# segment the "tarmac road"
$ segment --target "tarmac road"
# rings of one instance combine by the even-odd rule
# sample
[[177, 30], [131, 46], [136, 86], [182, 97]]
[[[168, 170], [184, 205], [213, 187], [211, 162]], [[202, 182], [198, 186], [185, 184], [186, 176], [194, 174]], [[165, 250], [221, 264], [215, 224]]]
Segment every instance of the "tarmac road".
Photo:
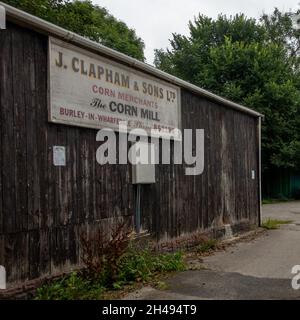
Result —
[[224, 251], [217, 252], [213, 255], [204, 258], [203, 265], [208, 269], [203, 270], [189, 271], [177, 273], [166, 281], [168, 290], [158, 290], [150, 287], [146, 287], [139, 291], [130, 294], [124, 299], [240, 299], [300, 299], [300, 290], [294, 290], [291, 284], [292, 276], [291, 270], [294, 265], [300, 265], [300, 201], [263, 205], [263, 219], [270, 218], [289, 220], [294, 221], [290, 224], [283, 225], [277, 230], [271, 230], [248, 242], [241, 242], [229, 247]]

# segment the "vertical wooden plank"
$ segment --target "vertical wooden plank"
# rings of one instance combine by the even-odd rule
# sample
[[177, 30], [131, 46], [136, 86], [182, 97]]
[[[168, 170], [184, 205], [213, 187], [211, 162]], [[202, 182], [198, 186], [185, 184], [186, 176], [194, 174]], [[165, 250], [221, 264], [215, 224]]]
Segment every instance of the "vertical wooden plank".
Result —
[[80, 240], [78, 237], [77, 229], [76, 225], [69, 225], [68, 234], [68, 245], [69, 257], [69, 261], [70, 265], [78, 265], [80, 261], [79, 252], [79, 246]]
[[26, 155], [27, 151], [26, 144], [24, 144], [24, 137], [26, 137], [26, 111], [24, 101], [24, 81], [26, 78], [26, 74], [23, 67], [26, 63], [26, 58], [23, 53], [23, 47], [24, 33], [16, 28], [11, 28], [12, 32], [12, 73], [11, 77], [13, 78], [14, 120], [13, 127], [15, 137], [14, 146], [16, 156], [15, 161], [15, 198], [16, 208], [15, 231], [19, 231], [22, 229], [27, 229], [27, 224], [24, 218], [27, 216], [27, 198], [26, 194], [27, 180], [27, 173], [26, 175], [27, 168]]
[[[165, 182], [165, 171], [162, 164], [160, 164], [159, 168], [159, 172], [160, 180], [159, 178], [160, 198], [160, 206], [159, 215], [160, 213], [159, 220], [159, 224], [160, 236], [163, 237], [167, 236], [168, 232], [167, 225], [166, 204], [166, 199], [165, 201], [166, 196], [166, 192], [164, 184]], [[160, 139], [160, 158], [162, 154], [162, 144]]]
[[39, 276], [44, 275], [50, 275], [51, 273], [51, 239], [50, 234], [51, 236], [50, 230], [52, 229], [46, 228], [44, 229], [39, 230]]
[[170, 169], [169, 183], [170, 187], [169, 186], [170, 193], [169, 195], [170, 209], [171, 223], [172, 237], [176, 237], [177, 234], [176, 229], [176, 212], [175, 197], [176, 183], [175, 174], [174, 155], [174, 141], [170, 141], [170, 153], [171, 151], [170, 162], [171, 162]]
[[207, 229], [209, 226], [209, 200], [211, 196], [209, 193], [209, 151], [211, 140], [210, 142], [209, 124], [209, 120], [208, 105], [207, 101], [201, 99], [202, 117], [202, 127], [204, 130], [205, 139], [204, 142], [204, 171], [202, 175], [202, 180], [201, 191], [200, 195], [202, 199], [202, 225], [203, 229]]
[[37, 174], [36, 190], [38, 191], [39, 217], [39, 228], [44, 228], [49, 225], [49, 218], [47, 200], [48, 202], [48, 169], [47, 152], [48, 154], [47, 145], [47, 130], [46, 128], [47, 122], [47, 49], [48, 45], [46, 37], [37, 35], [34, 39], [35, 55], [34, 54], [35, 62], [35, 85], [37, 94], [36, 97], [36, 134], [38, 138], [36, 147], [37, 151], [37, 162], [36, 164]]
[[77, 200], [76, 202], [77, 195], [77, 191], [76, 168], [77, 152], [76, 147], [75, 128], [70, 128], [67, 132], [67, 142], [68, 146], [67, 151], [68, 166], [67, 166], [68, 196], [68, 202], [69, 220], [68, 218], [69, 223], [73, 225], [77, 223], [76, 219], [77, 215]]
[[[240, 185], [241, 177], [240, 170], [241, 162], [240, 157], [240, 153], [238, 148], [236, 148], [235, 151], [234, 155], [235, 173], [235, 209], [236, 207], [235, 216], [235, 221], [238, 222], [241, 218], [240, 210], [242, 204], [240, 200], [241, 196], [241, 190]], [[234, 145], [236, 146], [240, 144], [240, 140], [241, 134], [239, 124], [239, 120], [236, 113], [235, 113], [233, 118], [234, 124], [233, 122], [234, 130]]]
[[90, 197], [89, 210], [90, 214], [89, 215], [89, 223], [93, 223], [96, 219], [96, 167], [96, 135], [97, 131], [95, 130], [90, 130], [89, 144], [90, 152], [89, 151], [90, 156], [89, 160], [90, 170], [90, 177], [89, 175], [90, 183], [90, 192], [89, 199]]
[[[194, 192], [196, 196], [197, 201], [196, 205], [196, 209], [197, 215], [196, 220], [197, 230], [203, 229], [204, 225], [204, 211], [205, 213], [203, 202], [205, 201], [202, 196], [204, 180], [207, 168], [206, 167], [206, 163], [204, 166], [204, 170], [202, 174], [195, 177], [194, 182]], [[193, 125], [195, 129], [204, 129], [204, 135], [206, 135], [206, 133], [204, 111], [205, 106], [202, 100], [198, 101], [200, 102], [194, 101], [193, 106], [194, 104], [194, 125]], [[200, 150], [200, 152], [204, 152], [204, 156], [205, 158], [206, 149], [205, 151], [207, 141], [205, 137], [204, 142], [204, 150]]]
[[205, 131], [204, 134], [205, 134], [204, 155], [204, 169], [203, 178], [202, 191], [201, 195], [203, 200], [203, 228], [208, 228], [209, 218], [209, 201], [210, 195], [208, 191], [209, 178], [209, 154], [208, 149], [210, 144], [209, 125], [209, 116], [207, 108], [208, 108], [208, 104], [203, 101], [204, 110], [203, 111], [203, 127]]
[[25, 87], [26, 122], [27, 135], [26, 137], [27, 153], [26, 157], [27, 167], [27, 190], [28, 212], [28, 229], [31, 230], [39, 227], [39, 218], [40, 214], [39, 199], [39, 185], [38, 158], [38, 151], [36, 147], [38, 143], [38, 140], [36, 128], [37, 124], [36, 109], [36, 99], [37, 95], [36, 86], [36, 72], [35, 49], [35, 38], [30, 37], [26, 39], [32, 44], [24, 47], [24, 55], [27, 56], [27, 63], [25, 67], [26, 69], [27, 79], [24, 83]]
[[56, 193], [57, 185], [56, 172], [55, 168], [53, 164], [53, 146], [56, 145], [57, 126], [53, 124], [48, 124], [47, 127], [47, 165], [47, 191], [48, 195], [47, 200], [47, 208], [48, 216], [47, 220], [48, 222], [48, 226], [51, 227], [55, 226], [57, 222], [57, 213], [58, 209], [56, 206]]
[[[66, 158], [66, 166], [57, 166], [53, 169], [56, 171], [57, 177], [56, 202], [58, 210], [57, 215], [57, 225], [66, 225], [68, 222], [68, 215], [69, 217], [68, 208], [68, 190], [67, 171], [70, 164], [70, 159]], [[67, 157], [69, 147], [67, 143], [65, 126], [59, 126], [57, 132], [57, 145], [65, 147], [66, 151], [66, 155]]]
[[88, 223], [90, 214], [90, 205], [89, 207], [90, 199], [90, 168], [90, 161], [89, 163], [90, 157], [89, 136], [89, 132], [85, 130], [84, 134], [82, 154], [83, 156], [82, 163], [83, 169], [82, 173], [83, 177], [82, 186], [82, 191], [84, 203], [84, 217], [83, 217], [85, 222]]
[[[12, 233], [3, 235], [4, 242], [2, 245], [4, 248], [2, 258], [4, 255], [4, 265], [6, 269], [7, 274], [7, 278], [8, 288], [17, 283], [25, 279], [28, 275], [27, 250], [28, 246], [27, 241], [27, 233], [21, 232], [16, 233]], [[19, 249], [22, 248], [22, 250]]]
[[51, 252], [51, 272], [53, 275], [56, 271], [57, 273], [57, 267], [60, 265], [62, 257], [61, 256], [61, 252], [60, 248], [62, 241], [62, 239], [59, 232], [58, 227], [55, 227], [51, 228], [50, 240]]
[[24, 279], [28, 279], [29, 269], [29, 263], [28, 259], [29, 251], [29, 235], [27, 231], [24, 231], [17, 234], [17, 237], [19, 237], [19, 241], [18, 246], [15, 250], [19, 251], [18, 264], [18, 280], [20, 281], [24, 281]]
[[[102, 197], [101, 193], [102, 189], [102, 169], [100, 164], [98, 163], [96, 163], [95, 170], [95, 190], [96, 196], [95, 200], [96, 206], [96, 212], [95, 219], [98, 220], [101, 218], [102, 214], [102, 203], [101, 201]], [[96, 152], [100, 145], [99, 142], [95, 142], [95, 148]], [[96, 141], [96, 136], [95, 139]]]
[[88, 152], [86, 160], [87, 162], [86, 164], [88, 168], [87, 173], [87, 188], [88, 196], [87, 201], [88, 213], [87, 215], [88, 223], [93, 223], [95, 216], [94, 211], [95, 213], [94, 200], [95, 178], [95, 163], [96, 159], [95, 148], [96, 130], [89, 129], [87, 133], [87, 137], [88, 145], [87, 143]]
[[[3, 199], [2, 174], [3, 170], [2, 155], [2, 138], [3, 132], [2, 125], [3, 121], [2, 116], [3, 111], [2, 106], [2, 99], [3, 101], [2, 95], [4, 79], [3, 72], [4, 56], [3, 52], [4, 46], [4, 41], [5, 33], [8, 31], [3, 30], [1, 31], [0, 32], [0, 235], [2, 234], [3, 234]], [[5, 244], [4, 243], [3, 237], [0, 236], [0, 251], [0, 253], [2, 248], [3, 251], [3, 247], [1, 245], [1, 244]], [[0, 260], [4, 259], [1, 255], [1, 253], [0, 254]]]
[[39, 277], [40, 275], [40, 255], [41, 251], [40, 244], [40, 234], [38, 230], [32, 230], [28, 232], [29, 242], [29, 260], [28, 258], [29, 266], [29, 279], [35, 279]]
[[8, 289], [10, 285], [18, 280], [18, 268], [17, 255], [19, 247], [17, 245], [17, 240], [18, 234], [13, 233], [11, 234], [7, 233], [9, 234], [5, 234], [4, 241], [4, 257], [6, 272], [8, 287]]
[[210, 228], [215, 218], [217, 207], [217, 194], [216, 177], [218, 173], [216, 172], [215, 155], [216, 142], [215, 131], [215, 112], [214, 107], [210, 102], [208, 107], [209, 121], [209, 144], [207, 149], [209, 158], [208, 169], [208, 190], [209, 194], [208, 215], [208, 224]]
[[224, 141], [223, 149], [223, 153], [225, 153], [226, 162], [224, 163], [223, 170], [224, 177], [222, 189], [224, 194], [224, 219], [225, 223], [233, 224], [235, 220], [234, 214], [235, 210], [235, 184], [234, 180], [235, 176], [235, 169], [234, 156], [235, 152], [234, 135], [234, 129], [233, 122], [234, 110], [229, 110], [225, 112], [224, 127], [225, 132], [226, 130], [226, 141]]
[[2, 41], [3, 46], [2, 51], [2, 77], [1, 81], [2, 85], [1, 103], [2, 109], [2, 163], [3, 167], [2, 176], [2, 193], [4, 201], [2, 206], [3, 214], [3, 227], [5, 233], [15, 232], [16, 215], [15, 190], [15, 150], [14, 146], [15, 136], [13, 124], [14, 122], [14, 116], [13, 85], [12, 75], [13, 71], [12, 52], [12, 31], [9, 23], [7, 31], [1, 31]]
[[245, 134], [245, 150], [244, 154], [245, 172], [245, 205], [246, 203], [245, 210], [245, 215], [247, 220], [250, 221], [251, 212], [250, 203], [251, 202], [250, 193], [251, 175], [251, 168], [250, 161], [251, 157], [249, 147], [250, 142], [251, 144], [251, 139], [250, 130], [251, 132], [250, 125], [250, 120], [251, 120], [247, 115], [245, 118], [245, 129], [246, 127]]
[[6, 266], [5, 255], [5, 236], [4, 234], [0, 234], [0, 265], [5, 266]]
[[258, 160], [259, 156], [258, 149], [257, 126], [257, 119], [250, 119], [250, 140], [248, 146], [249, 146], [250, 170], [255, 170], [255, 178], [253, 181], [251, 178], [251, 191], [250, 198], [251, 196], [250, 215], [250, 219], [252, 224], [258, 224], [259, 220], [259, 208], [260, 210], [259, 203], [259, 169]]
[[77, 131], [77, 169], [77, 178], [78, 192], [77, 196], [78, 202], [77, 201], [78, 209], [78, 222], [79, 224], [84, 223], [85, 219], [85, 210], [86, 210], [84, 206], [85, 205], [84, 198], [84, 164], [85, 146], [85, 142], [82, 138], [82, 135], [79, 129]]

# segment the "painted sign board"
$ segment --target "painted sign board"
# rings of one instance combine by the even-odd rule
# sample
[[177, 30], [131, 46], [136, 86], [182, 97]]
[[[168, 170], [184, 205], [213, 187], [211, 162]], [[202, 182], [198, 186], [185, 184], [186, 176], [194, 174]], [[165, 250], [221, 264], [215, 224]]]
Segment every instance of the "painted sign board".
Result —
[[62, 124], [80, 126], [99, 129], [104, 127], [119, 131], [119, 122], [126, 122], [128, 130], [137, 128], [144, 129], [149, 135], [152, 129], [157, 129], [162, 136], [176, 135], [176, 129], [180, 129], [180, 88], [169, 83], [122, 65], [98, 55], [51, 37], [49, 41], [50, 99], [49, 121]]

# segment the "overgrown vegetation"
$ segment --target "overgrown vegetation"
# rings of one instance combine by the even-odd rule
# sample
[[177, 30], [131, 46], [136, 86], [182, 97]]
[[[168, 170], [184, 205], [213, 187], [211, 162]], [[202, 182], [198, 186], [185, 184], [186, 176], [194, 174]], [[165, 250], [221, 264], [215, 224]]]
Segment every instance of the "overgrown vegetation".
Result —
[[202, 253], [208, 253], [213, 251], [217, 249], [218, 245], [218, 241], [215, 239], [207, 239], [209, 240], [205, 241], [199, 245], [198, 245], [196, 249], [198, 253], [204, 254]]
[[[185, 270], [185, 266], [182, 254], [178, 253], [156, 254], [148, 250], [138, 251], [132, 249], [124, 255], [118, 266], [119, 273], [116, 276], [115, 281], [108, 285], [107, 279], [102, 273], [91, 278], [87, 278], [83, 272], [74, 273], [52, 283], [46, 284], [37, 290], [36, 299], [41, 300], [92, 300], [101, 299], [102, 295], [108, 290], [116, 289], [120, 289], [135, 282], [147, 282], [153, 280], [155, 276], [173, 271], [181, 271]], [[167, 287], [158, 281], [157, 283], [159, 287]]]
[[186, 268], [183, 260], [183, 256], [181, 252], [161, 254], [153, 253], [149, 249], [145, 249], [139, 252], [133, 249], [130, 249], [120, 262], [120, 272], [118, 276], [118, 280], [115, 284], [115, 286], [119, 286], [125, 284], [129, 282], [137, 281], [141, 281], [143, 282], [151, 280], [156, 274], [161, 273], [165, 273], [173, 271], [182, 271]]
[[37, 290], [36, 299], [66, 300], [95, 299], [101, 299], [102, 295], [108, 290], [121, 289], [125, 286], [138, 282], [145, 282], [152, 281], [158, 274], [165, 274], [174, 271], [183, 271], [185, 267], [183, 256], [181, 252], [163, 254], [154, 252], [149, 249], [137, 249], [131, 240], [131, 231], [124, 223], [120, 223], [112, 232], [110, 237], [99, 232], [94, 235], [89, 237], [85, 234], [81, 236], [82, 251], [82, 261], [85, 267], [82, 271], [64, 277], [51, 283], [47, 283]]
[[66, 276], [59, 280], [54, 281], [53, 283], [49, 283], [37, 289], [36, 295], [35, 299], [40, 300], [93, 300], [100, 299], [102, 294], [105, 289], [101, 281], [91, 280], [86, 279], [79, 273], [74, 272], [70, 276]]
[[292, 222], [287, 220], [282, 220], [272, 219], [268, 218], [270, 219], [265, 220], [262, 224], [261, 226], [266, 229], [270, 230], [274, 229], [278, 229], [281, 224], [288, 224]]
[[132, 231], [127, 225], [125, 221], [118, 224], [116, 228], [112, 230], [110, 235], [103, 233], [99, 231], [95, 234], [91, 236], [84, 234], [81, 235], [81, 240], [82, 254], [81, 258], [85, 267], [82, 272], [87, 279], [98, 281], [100, 279], [104, 286], [111, 286], [117, 279], [120, 267], [120, 260], [127, 250], [131, 239]]

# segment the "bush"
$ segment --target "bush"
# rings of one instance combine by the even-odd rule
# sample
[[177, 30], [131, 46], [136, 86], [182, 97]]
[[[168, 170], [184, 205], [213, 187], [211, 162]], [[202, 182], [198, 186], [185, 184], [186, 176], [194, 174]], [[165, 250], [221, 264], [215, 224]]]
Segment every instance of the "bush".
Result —
[[[85, 300], [100, 299], [105, 290], [110, 289], [120, 289], [125, 285], [131, 284], [136, 281], [149, 281], [156, 275], [160, 273], [165, 273], [173, 271], [181, 271], [185, 270], [185, 265], [181, 252], [162, 254], [157, 254], [149, 250], [138, 250], [131, 248], [118, 260], [116, 266], [117, 274], [115, 274], [115, 279], [112, 283], [107, 281], [108, 278], [106, 273], [101, 273], [92, 277], [87, 277], [86, 269], [79, 273], [74, 273], [61, 279], [45, 285], [37, 290], [36, 300]], [[109, 265], [106, 265], [105, 270], [109, 270]], [[109, 277], [110, 281], [113, 279]]]
[[84, 265], [83, 275], [88, 279], [93, 280], [93, 279], [100, 280], [107, 286], [111, 286], [116, 280], [119, 270], [119, 262], [121, 258], [127, 250], [131, 239], [132, 232], [131, 228], [128, 228], [125, 222], [118, 224], [116, 228], [111, 231], [111, 237], [99, 232], [90, 237], [85, 234], [81, 234], [81, 246], [83, 252], [81, 258]]
[[197, 245], [196, 251], [200, 253], [203, 253], [210, 252], [216, 249], [218, 245], [218, 241], [215, 239], [210, 239], [206, 241], [205, 241], [198, 246]]
[[147, 249], [139, 252], [131, 248], [127, 253], [120, 261], [120, 272], [118, 278], [118, 283], [126, 283], [136, 281], [147, 281], [151, 279], [155, 274], [160, 273], [164, 273], [174, 271], [183, 271], [185, 268], [185, 266], [181, 252], [164, 254], [156, 254]]
[[100, 298], [104, 290], [104, 288], [100, 282], [88, 280], [85, 279], [79, 274], [75, 272], [70, 275], [71, 276], [66, 276], [59, 280], [54, 281], [53, 283], [47, 284], [37, 289], [35, 300], [95, 300]]

